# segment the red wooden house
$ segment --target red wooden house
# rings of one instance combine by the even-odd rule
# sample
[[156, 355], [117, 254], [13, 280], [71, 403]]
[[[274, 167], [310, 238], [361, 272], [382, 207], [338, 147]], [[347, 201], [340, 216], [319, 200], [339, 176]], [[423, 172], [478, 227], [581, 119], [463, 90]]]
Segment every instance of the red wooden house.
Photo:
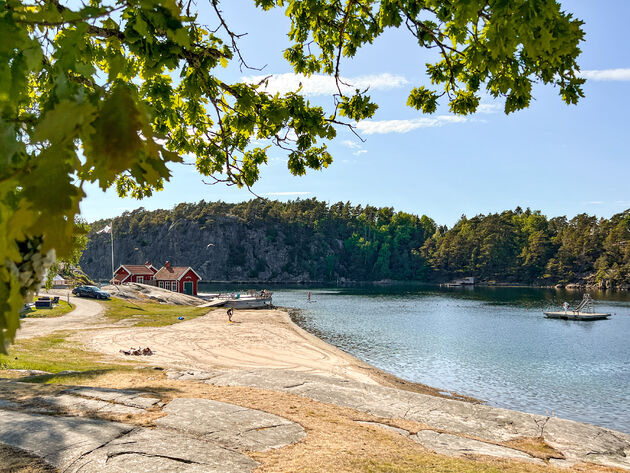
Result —
[[158, 287], [185, 294], [193, 295], [197, 295], [198, 283], [201, 278], [199, 274], [197, 273], [190, 267], [171, 266], [170, 262], [168, 260], [163, 267], [155, 274], [154, 278]]
[[114, 276], [111, 282], [114, 284], [120, 284], [134, 282], [140, 283], [153, 284], [154, 276], [158, 271], [156, 268], [147, 261], [144, 265], [122, 265], [115, 271]]

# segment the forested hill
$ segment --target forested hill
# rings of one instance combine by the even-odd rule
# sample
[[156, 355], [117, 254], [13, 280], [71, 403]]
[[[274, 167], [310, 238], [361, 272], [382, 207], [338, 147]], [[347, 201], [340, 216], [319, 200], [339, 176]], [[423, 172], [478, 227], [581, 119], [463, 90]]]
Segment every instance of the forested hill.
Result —
[[[141, 264], [148, 260], [158, 267], [168, 260], [175, 265], [191, 265], [205, 280], [258, 281], [335, 281], [341, 278], [357, 281], [398, 280], [445, 281], [461, 276], [474, 276], [486, 281], [544, 284], [569, 283], [594, 284], [606, 287], [627, 287], [630, 283], [630, 209], [607, 220], [581, 214], [568, 221], [565, 217], [547, 218], [539, 212], [519, 209], [469, 218], [463, 217], [450, 229], [438, 226], [432, 219], [384, 208], [354, 206], [349, 203], [326, 204], [315, 199], [294, 201], [286, 203], [257, 199], [238, 204], [214, 203], [180, 204], [172, 210], [147, 211], [143, 209], [127, 212], [114, 220], [115, 266], [122, 263]], [[88, 244], [80, 265], [93, 278], [109, 278], [111, 273], [110, 236], [95, 233], [110, 221], [93, 222]]]

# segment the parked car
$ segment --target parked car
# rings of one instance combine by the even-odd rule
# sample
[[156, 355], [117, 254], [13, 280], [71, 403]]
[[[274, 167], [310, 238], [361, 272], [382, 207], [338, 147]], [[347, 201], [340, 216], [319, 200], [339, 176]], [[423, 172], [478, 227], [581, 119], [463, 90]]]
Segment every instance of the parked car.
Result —
[[110, 299], [110, 294], [102, 290], [95, 286], [89, 285], [82, 285], [84, 286], [79, 286], [73, 289], [72, 292], [75, 295], [79, 297], [90, 297], [98, 299]]

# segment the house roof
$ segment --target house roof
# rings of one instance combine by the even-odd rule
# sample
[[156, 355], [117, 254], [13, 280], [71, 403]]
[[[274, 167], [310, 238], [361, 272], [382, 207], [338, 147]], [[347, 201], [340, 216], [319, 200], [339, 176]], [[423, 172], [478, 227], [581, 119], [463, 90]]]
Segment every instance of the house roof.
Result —
[[190, 270], [200, 278], [198, 274], [190, 267], [182, 267], [172, 266], [168, 267], [164, 266], [154, 276], [156, 280], [171, 280], [175, 281], [180, 279], [182, 277]]
[[123, 268], [127, 270], [130, 274], [135, 275], [148, 275], [153, 276], [154, 272], [151, 268], [144, 265], [122, 265]]

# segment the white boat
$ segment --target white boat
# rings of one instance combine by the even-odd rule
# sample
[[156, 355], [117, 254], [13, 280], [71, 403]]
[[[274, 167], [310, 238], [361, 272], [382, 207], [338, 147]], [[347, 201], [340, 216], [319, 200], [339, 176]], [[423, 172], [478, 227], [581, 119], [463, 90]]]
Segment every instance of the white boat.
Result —
[[243, 293], [219, 294], [205, 295], [199, 295], [203, 298], [212, 302], [216, 302], [219, 305], [239, 309], [245, 309], [268, 308], [272, 306], [272, 293], [265, 290], [259, 291], [249, 290]]
[[573, 310], [569, 310], [567, 302], [564, 311], [551, 311], [543, 312], [546, 318], [569, 320], [590, 321], [606, 319], [612, 315], [609, 313], [598, 313], [593, 311], [593, 301], [590, 294], [586, 293], [578, 306]]

